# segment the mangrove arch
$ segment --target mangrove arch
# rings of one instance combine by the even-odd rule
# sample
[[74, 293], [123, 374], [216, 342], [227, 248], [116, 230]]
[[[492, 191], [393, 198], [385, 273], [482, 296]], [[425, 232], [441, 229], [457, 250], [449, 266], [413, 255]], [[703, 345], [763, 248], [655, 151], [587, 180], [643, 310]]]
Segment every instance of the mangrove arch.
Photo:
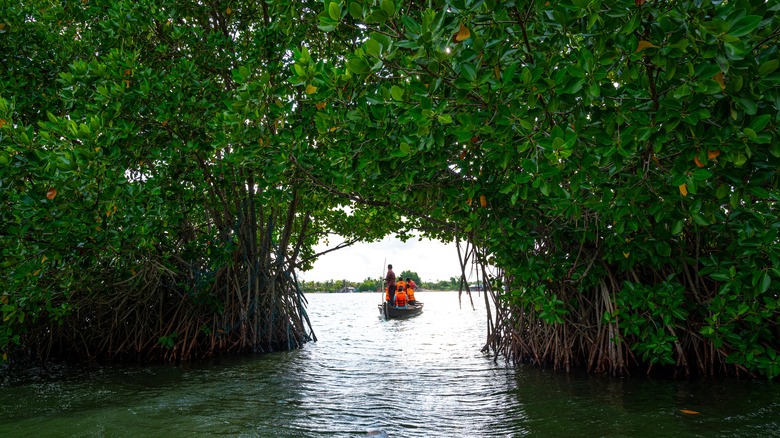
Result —
[[780, 375], [779, 113], [780, 101], [780, 4], [775, 1], [571, 0], [567, 1], [237, 0], [31, 0], [4, 7], [0, 22], [0, 198], [0, 280], [2, 284], [2, 359], [179, 360], [226, 353], [286, 350], [313, 339], [296, 274], [311, 266], [314, 244], [334, 231], [352, 242], [419, 230], [427, 237], [461, 242], [463, 261], [497, 269], [483, 272], [492, 304], [485, 350], [517, 363], [618, 374], [662, 368], [688, 374]]

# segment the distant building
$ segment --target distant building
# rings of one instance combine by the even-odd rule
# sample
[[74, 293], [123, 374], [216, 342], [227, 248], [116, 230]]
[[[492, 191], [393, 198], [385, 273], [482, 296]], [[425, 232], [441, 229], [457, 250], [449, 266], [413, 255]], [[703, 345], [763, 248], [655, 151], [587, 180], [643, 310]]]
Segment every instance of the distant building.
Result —
[[484, 289], [483, 284], [481, 283], [476, 283], [474, 284], [470, 284], [469, 286], [469, 290], [474, 291], [483, 291]]
[[356, 288], [354, 287], [344, 287], [340, 289], [339, 288], [338, 292], [345, 293], [352, 293], [356, 292]]

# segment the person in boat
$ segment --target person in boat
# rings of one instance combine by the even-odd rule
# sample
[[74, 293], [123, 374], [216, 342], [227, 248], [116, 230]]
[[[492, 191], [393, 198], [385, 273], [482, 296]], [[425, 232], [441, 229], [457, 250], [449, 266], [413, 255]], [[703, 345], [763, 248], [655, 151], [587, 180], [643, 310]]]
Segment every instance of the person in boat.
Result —
[[387, 292], [386, 296], [388, 304], [393, 304], [394, 300], [394, 296], [396, 288], [396, 274], [394, 273], [392, 264], [389, 264], [387, 273], [384, 280], [387, 288]]
[[408, 302], [406, 293], [405, 288], [404, 286], [398, 286], [398, 289], [396, 290], [395, 297], [395, 301], [394, 303], [396, 307], [406, 307]]
[[416, 302], [416, 301], [414, 293], [417, 286], [416, 284], [411, 278], [407, 277], [405, 282], [406, 284], [406, 292], [408, 304], [412, 305], [417, 303]]
[[402, 288], [406, 289], [406, 284], [402, 276], [401, 278], [396, 281], [396, 291]]

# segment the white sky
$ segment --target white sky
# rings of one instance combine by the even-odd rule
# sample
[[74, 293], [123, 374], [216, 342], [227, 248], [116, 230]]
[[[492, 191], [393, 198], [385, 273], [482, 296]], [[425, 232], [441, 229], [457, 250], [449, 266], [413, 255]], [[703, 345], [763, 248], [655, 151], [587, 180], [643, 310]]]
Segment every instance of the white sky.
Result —
[[[397, 275], [406, 270], [416, 272], [422, 281], [430, 281], [447, 280], [451, 277], [458, 277], [460, 273], [459, 261], [455, 243], [446, 243], [425, 239], [419, 242], [416, 238], [403, 242], [394, 236], [389, 236], [379, 242], [369, 243], [357, 243], [349, 247], [337, 250], [321, 256], [313, 265], [313, 270], [299, 273], [302, 280], [311, 281], [343, 280], [359, 282], [367, 278], [381, 278], [385, 265], [392, 264]], [[344, 240], [338, 236], [331, 236], [329, 245], [320, 244], [315, 247], [315, 253], [335, 246]]]

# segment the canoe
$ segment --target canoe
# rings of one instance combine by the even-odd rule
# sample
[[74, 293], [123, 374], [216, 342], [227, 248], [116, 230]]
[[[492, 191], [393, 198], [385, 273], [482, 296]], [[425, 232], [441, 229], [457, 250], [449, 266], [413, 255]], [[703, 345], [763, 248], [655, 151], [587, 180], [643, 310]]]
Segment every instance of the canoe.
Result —
[[405, 307], [399, 307], [388, 305], [385, 303], [378, 304], [379, 313], [386, 319], [401, 319], [416, 316], [422, 313], [424, 304], [418, 301], [415, 305], [408, 305]]

